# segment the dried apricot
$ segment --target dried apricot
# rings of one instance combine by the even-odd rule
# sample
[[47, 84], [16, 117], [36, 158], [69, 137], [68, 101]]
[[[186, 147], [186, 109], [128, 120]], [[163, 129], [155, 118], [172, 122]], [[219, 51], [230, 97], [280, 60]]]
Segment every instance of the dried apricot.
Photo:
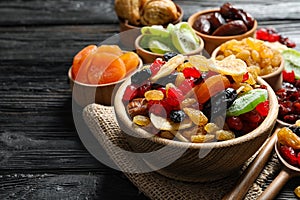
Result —
[[87, 56], [96, 51], [97, 47], [96, 45], [88, 45], [75, 55], [73, 59], [72, 70], [72, 76], [75, 80], [76, 78], [78, 73], [81, 66], [83, 62], [87, 57]]
[[120, 59], [124, 62], [126, 69], [126, 73], [128, 73], [132, 71], [137, 68], [137, 67], [139, 63], [139, 58], [137, 54], [133, 52], [127, 52], [123, 54], [120, 57]]
[[114, 54], [118, 56], [121, 56], [123, 53], [119, 46], [117, 45], [102, 45], [98, 47], [97, 52], [98, 53], [102, 52]]
[[87, 75], [89, 83], [94, 84], [100, 84], [109, 83], [117, 81], [121, 79], [125, 76], [126, 72], [125, 64], [124, 63], [119, 57], [119, 56], [113, 54], [102, 52], [97, 52], [93, 57], [87, 73]]

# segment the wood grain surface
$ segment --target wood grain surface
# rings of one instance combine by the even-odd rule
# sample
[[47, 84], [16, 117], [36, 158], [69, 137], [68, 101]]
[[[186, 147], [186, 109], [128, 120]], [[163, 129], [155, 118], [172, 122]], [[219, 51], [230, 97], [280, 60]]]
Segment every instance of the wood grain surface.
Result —
[[[67, 71], [71, 64], [73, 56], [81, 49], [88, 44], [97, 44], [109, 37], [119, 32], [118, 18], [115, 14], [113, 0], [63, 0], [0, 0], [0, 129], [0, 199], [133, 199], [142, 200], [147, 198], [118, 171], [112, 169], [102, 164], [90, 155], [79, 139], [72, 117], [72, 98], [67, 76]], [[250, 1], [230, 1], [254, 15], [261, 27], [273, 27], [296, 42], [298, 51], [300, 46], [300, 2], [296, 0], [285, 0], [263, 1], [254, 0]], [[175, 2], [183, 7], [185, 21], [192, 14], [200, 10], [219, 7], [223, 2], [219, 0], [203, 1], [194, 1], [176, 0]], [[300, 184], [300, 178], [293, 178], [281, 191], [277, 199], [297, 199], [293, 193], [294, 188]], [[272, 181], [271, 178], [266, 186]]]

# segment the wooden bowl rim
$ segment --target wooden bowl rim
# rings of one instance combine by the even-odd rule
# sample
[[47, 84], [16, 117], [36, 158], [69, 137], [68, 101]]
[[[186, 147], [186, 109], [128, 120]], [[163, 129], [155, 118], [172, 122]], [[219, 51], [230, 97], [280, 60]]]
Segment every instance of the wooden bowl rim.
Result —
[[116, 116], [118, 121], [121, 121], [122, 125], [126, 126], [126, 128], [130, 129], [143, 138], [162, 145], [169, 145], [174, 147], [188, 149], [186, 148], [195, 149], [203, 149], [222, 148], [229, 147], [235, 145], [241, 144], [255, 139], [263, 134], [268, 134], [263, 132], [274, 124], [277, 118], [279, 108], [277, 99], [275, 93], [267, 82], [265, 82], [262, 78], [258, 77], [258, 81], [259, 83], [267, 86], [268, 95], [270, 104], [269, 113], [262, 123], [257, 128], [250, 132], [244, 135], [230, 140], [224, 141], [205, 143], [196, 143], [176, 141], [171, 140], [154, 136], [155, 137], [149, 137], [152, 135], [143, 129], [138, 127], [134, 129], [132, 126], [132, 120], [127, 116], [126, 110], [122, 101], [122, 97], [125, 87], [130, 84], [130, 77], [125, 82], [121, 84], [116, 93], [114, 101], [114, 107]]
[[[246, 37], [254, 33], [257, 28], [258, 24], [256, 19], [254, 19], [254, 24], [252, 28], [246, 32], [242, 34], [229, 36], [215, 36], [204, 34], [194, 29], [193, 29], [197, 34], [206, 39], [215, 40], [228, 40], [237, 38], [241, 38]], [[192, 27], [194, 23], [198, 16], [209, 13], [216, 12], [220, 11], [220, 9], [207, 9], [209, 10], [205, 10], [197, 12], [193, 14], [188, 18], [188, 22], [190, 25]]]

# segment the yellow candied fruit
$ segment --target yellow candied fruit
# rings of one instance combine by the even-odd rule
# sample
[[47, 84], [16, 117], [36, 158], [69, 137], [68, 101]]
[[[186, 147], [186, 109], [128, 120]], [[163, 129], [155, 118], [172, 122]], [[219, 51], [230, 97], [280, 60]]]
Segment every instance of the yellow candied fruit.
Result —
[[214, 140], [215, 138], [215, 136], [210, 134], [206, 134], [208, 135], [192, 135], [191, 138], [191, 142], [196, 143], [202, 143]]
[[137, 115], [133, 117], [133, 122], [138, 125], [141, 126], [145, 126], [149, 125], [151, 121], [150, 120], [148, 117], [141, 115]]
[[206, 132], [212, 134], [219, 130], [221, 129], [214, 123], [207, 123], [204, 127], [205, 131], [208, 131]]
[[189, 117], [193, 123], [197, 125], [202, 126], [206, 124], [207, 124], [208, 120], [208, 118], [199, 110], [191, 108], [185, 107], [187, 108], [183, 108], [183, 110]]
[[294, 192], [297, 197], [300, 198], [300, 186], [299, 186], [295, 188]]
[[277, 133], [278, 141], [278, 142], [284, 145], [286, 145], [292, 147], [294, 149], [300, 149], [300, 137], [297, 136], [292, 130], [287, 127], [284, 127], [280, 129], [281, 130]]
[[147, 101], [154, 100], [162, 100], [164, 97], [164, 95], [162, 91], [158, 90], [150, 90], [146, 92], [145, 93], [144, 95]]
[[235, 134], [231, 131], [223, 130], [219, 130], [215, 132], [216, 136], [216, 139], [221, 141], [233, 139], [235, 138]]

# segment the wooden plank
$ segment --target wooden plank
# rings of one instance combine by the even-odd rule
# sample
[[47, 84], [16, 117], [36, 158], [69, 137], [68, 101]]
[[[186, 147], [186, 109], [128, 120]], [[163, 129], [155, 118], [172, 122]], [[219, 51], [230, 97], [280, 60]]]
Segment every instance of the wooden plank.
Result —
[[[105, 24], [118, 23], [118, 19], [114, 10], [113, 0], [105, 0], [99, 1], [87, 0], [83, 1], [79, 0], [59, 1], [61, 0], [46, 1], [32, 0], [33, 1], [21, 0], [2, 0], [0, 3], [0, 11], [1, 15], [0, 22], [1, 25], [20, 25], [43, 24]], [[291, 1], [283, 0], [275, 0], [271, 2], [267, 1], [264, 2], [256, 0], [250, 1], [249, 0], [245, 1], [232, 0], [231, 2], [235, 4], [238, 7], [245, 9], [259, 20], [282, 19], [299, 19], [300, 2], [296, 0]], [[223, 2], [219, 0], [199, 1], [173, 0], [177, 3], [182, 6], [185, 13], [184, 16], [185, 21], [189, 16], [198, 11], [206, 9], [217, 8], [221, 6]], [[288, 8], [289, 12], [285, 12]]]
[[92, 173], [81, 174], [77, 173], [72, 173], [58, 174], [59, 172], [55, 173], [27, 174], [16, 173], [0, 175], [0, 199], [68, 199], [72, 200], [79, 199], [120, 199], [121, 196], [122, 199], [141, 200], [146, 200], [147, 198], [125, 178], [119, 173], [112, 175], [104, 175]]

